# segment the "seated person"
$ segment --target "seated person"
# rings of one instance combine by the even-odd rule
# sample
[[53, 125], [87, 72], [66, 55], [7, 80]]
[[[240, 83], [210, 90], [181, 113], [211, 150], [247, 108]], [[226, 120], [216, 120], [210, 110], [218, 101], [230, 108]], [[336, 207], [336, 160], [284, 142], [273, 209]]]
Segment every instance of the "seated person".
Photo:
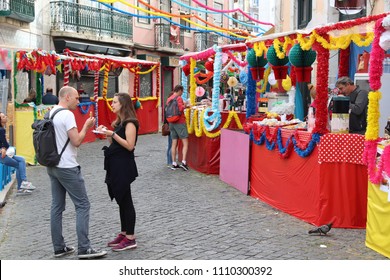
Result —
[[58, 97], [54, 95], [53, 94], [53, 89], [51, 88], [47, 88], [46, 93], [42, 98], [42, 104], [49, 105], [57, 105], [59, 101]]
[[245, 95], [242, 90], [241, 88], [238, 93], [238, 95], [235, 105], [235, 107], [240, 107], [244, 105]]
[[36, 93], [35, 89], [31, 89], [29, 93], [27, 98], [24, 99], [23, 103], [28, 103], [32, 102], [36, 103]]
[[26, 195], [31, 194], [36, 187], [32, 185], [32, 182], [27, 181], [26, 172], [26, 164], [25, 159], [21, 156], [11, 154], [7, 155], [7, 150], [10, 146], [6, 138], [6, 129], [7, 117], [4, 113], [0, 113], [0, 141], [1, 153], [0, 162], [5, 165], [13, 167], [16, 169], [17, 189], [17, 195]]

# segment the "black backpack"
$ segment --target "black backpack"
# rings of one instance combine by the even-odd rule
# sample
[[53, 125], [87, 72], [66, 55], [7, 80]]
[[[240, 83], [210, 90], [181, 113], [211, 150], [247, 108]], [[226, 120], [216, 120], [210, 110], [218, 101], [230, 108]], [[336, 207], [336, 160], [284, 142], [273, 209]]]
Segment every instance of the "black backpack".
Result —
[[176, 122], [180, 119], [181, 113], [179, 109], [178, 103], [177, 100], [178, 96], [170, 100], [170, 102], [166, 104], [165, 109], [165, 117], [167, 121], [167, 122], [172, 123]]
[[50, 111], [45, 114], [44, 119], [40, 120], [35, 120], [31, 127], [34, 130], [33, 135], [33, 144], [35, 151], [37, 160], [39, 164], [48, 167], [54, 167], [58, 165], [60, 161], [62, 155], [70, 140], [69, 137], [60, 154], [59, 155], [57, 149], [55, 131], [53, 121], [54, 116], [60, 111], [68, 109], [64, 108], [60, 108], [55, 111], [50, 118]]

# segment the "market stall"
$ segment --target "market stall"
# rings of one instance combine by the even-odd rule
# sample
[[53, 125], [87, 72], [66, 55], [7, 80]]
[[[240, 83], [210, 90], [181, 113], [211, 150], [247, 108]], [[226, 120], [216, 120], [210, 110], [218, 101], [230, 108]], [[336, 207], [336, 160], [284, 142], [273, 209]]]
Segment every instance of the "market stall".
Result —
[[[137, 114], [140, 124], [139, 134], [153, 133], [158, 132], [159, 126], [158, 115], [159, 97], [160, 79], [159, 75], [160, 67], [159, 63], [127, 57], [118, 57], [106, 55], [91, 54], [69, 50], [65, 52], [68, 56], [86, 59], [98, 60], [102, 68], [99, 69], [104, 73], [102, 96], [98, 98], [95, 94], [95, 101], [97, 106], [98, 120], [100, 124], [110, 127], [115, 117], [112, 113], [111, 106], [112, 99], [107, 98], [108, 72], [116, 69], [125, 68], [129, 70], [133, 82], [132, 99], [135, 105], [138, 103], [137, 110]], [[152, 72], [156, 74], [153, 80], [154, 95], [150, 97], [140, 98], [139, 77]]]
[[[31, 125], [35, 119], [43, 118], [44, 113], [50, 110], [52, 106], [41, 105], [45, 77], [62, 72], [64, 76], [63, 85], [67, 86], [70, 82], [70, 76], [78, 76], [86, 69], [94, 74], [94, 85], [93, 98], [81, 101], [74, 113], [78, 127], [81, 127], [89, 116], [94, 116], [97, 120], [96, 127], [100, 124], [110, 126], [114, 118], [110, 104], [112, 100], [107, 98], [108, 80], [109, 72], [124, 68], [128, 69], [134, 81], [133, 94], [132, 98], [135, 105], [139, 104], [137, 112], [140, 123], [140, 134], [158, 132], [159, 63], [124, 57], [117, 57], [105, 55], [95, 55], [65, 50], [63, 54], [57, 54], [53, 51], [49, 52], [37, 49], [29, 52], [21, 50], [16, 52], [13, 72], [15, 109], [15, 145], [20, 155], [24, 156], [29, 164], [35, 164], [35, 155], [32, 143], [32, 132]], [[147, 98], [139, 98], [139, 76], [153, 71], [156, 70], [155, 83], [155, 96]], [[28, 103], [23, 102], [28, 91], [29, 79], [25, 71], [33, 71], [35, 79], [36, 101]], [[96, 139], [96, 135], [89, 130], [83, 142], [91, 142]], [[99, 83], [100, 73], [103, 73], [103, 80], [102, 97], [99, 97]]]
[[[180, 57], [183, 70], [182, 75], [182, 84], [184, 88], [183, 98], [188, 99], [192, 107], [186, 110], [186, 114], [187, 126], [189, 134], [189, 146], [187, 158], [188, 165], [193, 169], [206, 174], [219, 174], [220, 164], [220, 136], [222, 128], [234, 128], [242, 129], [242, 124], [246, 118], [246, 113], [242, 112], [243, 106], [234, 106], [239, 97], [234, 98], [233, 90], [238, 84], [238, 80], [236, 76], [240, 75], [239, 79], [242, 85], [245, 85], [247, 76], [246, 61], [242, 58], [241, 53], [246, 51], [246, 44], [227, 45], [220, 47], [216, 46], [198, 53], [190, 53]], [[204, 92], [200, 86], [212, 79], [213, 82], [210, 105], [198, 105], [195, 98], [200, 96], [199, 92]], [[205, 72], [200, 71], [199, 63], [204, 63]], [[230, 95], [223, 95], [224, 89], [229, 89]], [[190, 92], [187, 92], [188, 84], [189, 83]]]
[[[332, 221], [334, 227], [357, 228], [364, 228], [366, 224], [367, 204], [367, 171], [366, 162], [362, 160], [364, 144], [364, 136], [351, 134], [329, 134], [328, 111], [328, 90], [329, 50], [340, 50], [340, 59], [347, 58], [344, 52], [352, 41], [359, 46], [366, 46], [372, 43], [374, 26], [375, 21], [386, 16], [383, 14], [307, 30], [275, 34], [258, 38], [249, 42], [256, 51], [256, 57], [261, 57], [273, 46], [279, 59], [289, 56], [292, 79], [302, 83], [310, 82], [313, 59], [315, 53], [317, 61], [316, 84], [316, 111], [311, 132], [306, 131], [307, 128], [285, 129], [286, 124], [278, 119], [271, 125], [255, 122], [244, 125], [253, 140], [251, 156], [250, 175], [251, 189], [250, 194], [285, 212], [318, 226]], [[348, 64], [340, 60], [339, 77], [348, 73]], [[304, 97], [300, 91], [301, 86], [297, 86], [295, 103]], [[258, 75], [249, 77], [248, 84], [253, 83], [252, 78], [259, 79]], [[248, 98], [255, 98], [253, 93], [248, 92]], [[344, 157], [346, 154], [353, 155], [353, 158]], [[255, 110], [248, 112], [255, 114]]]
[[[220, 154], [221, 156], [220, 143], [221, 139], [219, 130], [218, 136], [214, 134], [209, 135], [203, 134], [205, 135], [198, 136], [197, 132], [194, 131], [193, 125], [189, 125], [191, 131], [193, 132], [189, 134], [189, 147], [187, 155], [187, 162], [190, 167], [200, 172], [207, 174], [219, 174], [220, 170]], [[245, 121], [245, 114], [238, 114], [234, 112], [221, 112], [222, 123], [229, 124], [224, 126], [224, 127], [232, 129], [240, 129], [239, 125]], [[233, 116], [236, 118], [232, 121]]]
[[[354, 134], [326, 134], [320, 138], [318, 146], [314, 144], [317, 140], [312, 138], [311, 132], [303, 131], [294, 131], [286, 129], [274, 128], [265, 139], [271, 139], [264, 145], [260, 144], [260, 137], [250, 135], [253, 140], [251, 155], [250, 178], [251, 184], [250, 195], [260, 199], [276, 208], [312, 224], [321, 225], [334, 221], [333, 227], [352, 228], [365, 228], [366, 221], [367, 193], [367, 170], [362, 160], [364, 136]], [[309, 153], [312, 148], [311, 155], [303, 158], [303, 153]], [[275, 147], [279, 145], [283, 145], [286, 151], [282, 155], [283, 147]], [[272, 139], [276, 133], [276, 138]]]

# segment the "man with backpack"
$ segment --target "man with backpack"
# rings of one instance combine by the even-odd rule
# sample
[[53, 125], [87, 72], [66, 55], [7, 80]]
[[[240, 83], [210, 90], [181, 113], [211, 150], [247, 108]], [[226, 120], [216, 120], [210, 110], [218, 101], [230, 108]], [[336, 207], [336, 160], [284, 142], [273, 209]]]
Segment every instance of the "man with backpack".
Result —
[[[188, 134], [186, 121], [184, 113], [184, 110], [186, 107], [182, 98], [183, 90], [183, 86], [179, 85], [176, 85], [171, 96], [167, 100], [165, 111], [166, 117], [169, 124], [170, 130], [170, 135], [172, 139], [172, 146], [171, 150], [172, 158], [172, 164], [171, 169], [174, 170], [181, 168], [186, 171], [189, 169], [187, 165], [186, 160], [188, 148]], [[182, 140], [183, 147], [182, 150], [182, 161], [179, 166], [176, 161], [177, 147], [178, 139]]]
[[[80, 166], [77, 162], [77, 149], [82, 143], [88, 130], [94, 126], [95, 122], [95, 118], [89, 117], [85, 122], [80, 132], [78, 130], [74, 114], [70, 111], [76, 109], [79, 102], [79, 95], [76, 89], [65, 85], [59, 92], [59, 104], [53, 107], [50, 113], [50, 117], [58, 110], [53, 119], [57, 148], [59, 154], [69, 139], [69, 142], [65, 149], [57, 166], [51, 167], [47, 167], [47, 172], [50, 178], [52, 195], [51, 218], [51, 233], [54, 250], [54, 256], [59, 257], [73, 253], [76, 249], [66, 246], [62, 232], [62, 215], [65, 208], [65, 201], [67, 192], [75, 206], [76, 212], [76, 228], [78, 240], [78, 259], [87, 259], [100, 257], [106, 255], [107, 251], [98, 251], [91, 248], [90, 241], [88, 237], [89, 231], [89, 217], [90, 203], [86, 191], [84, 179], [82, 175]], [[62, 108], [69, 109], [64, 111]]]

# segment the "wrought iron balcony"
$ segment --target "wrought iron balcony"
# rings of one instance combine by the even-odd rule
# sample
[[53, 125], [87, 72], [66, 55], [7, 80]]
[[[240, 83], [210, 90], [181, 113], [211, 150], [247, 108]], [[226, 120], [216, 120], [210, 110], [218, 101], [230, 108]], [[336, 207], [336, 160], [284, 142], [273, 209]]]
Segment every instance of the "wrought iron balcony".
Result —
[[171, 25], [167, 24], [166, 24], [159, 23], [155, 24], [155, 47], [158, 49], [164, 48], [173, 49], [179, 49], [183, 50], [184, 48], [184, 34], [182, 30], [180, 30], [179, 38], [174, 38], [176, 37], [171, 34]]
[[35, 18], [35, 8], [34, 6], [35, 0], [0, 0], [0, 16], [3, 16], [12, 18], [20, 21], [27, 22], [33, 22]]
[[95, 35], [101, 37], [115, 38], [119, 37], [125, 40], [133, 41], [133, 17], [129, 16], [107, 9], [108, 10], [62, 1], [50, 2], [51, 12], [51, 31], [75, 32], [74, 33]]
[[216, 45], [218, 45], [218, 36], [215, 34], [200, 32], [194, 32], [194, 48], [195, 52], [201, 51], [211, 47], [215, 44]]

